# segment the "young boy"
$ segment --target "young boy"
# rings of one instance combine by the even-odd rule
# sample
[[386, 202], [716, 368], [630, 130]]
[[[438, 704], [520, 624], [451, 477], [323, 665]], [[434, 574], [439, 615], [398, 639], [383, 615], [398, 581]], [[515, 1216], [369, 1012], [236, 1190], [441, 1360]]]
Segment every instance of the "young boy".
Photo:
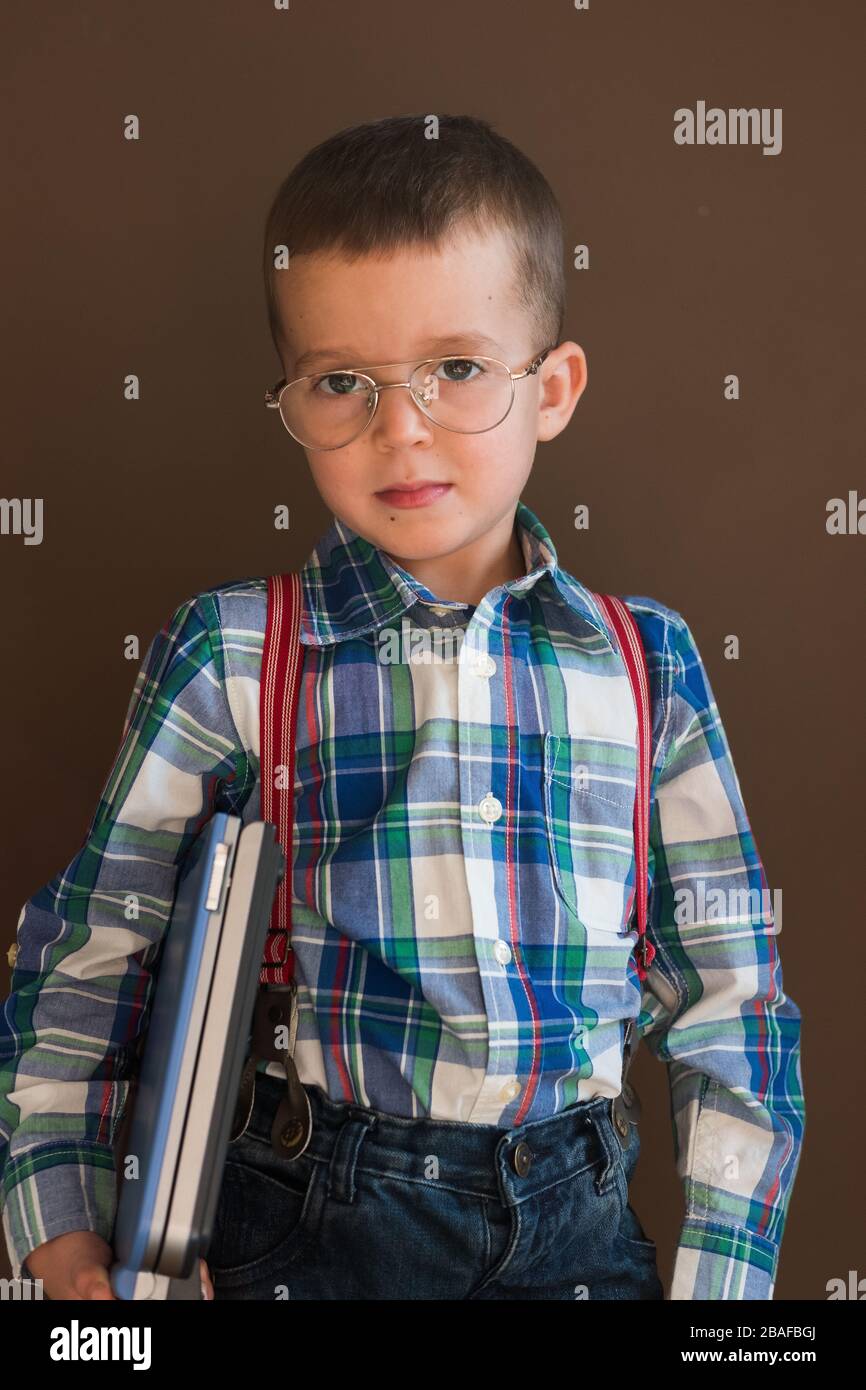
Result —
[[[560, 567], [551, 535], [521, 500], [538, 443], [564, 430], [588, 380], [584, 351], [561, 337], [564, 309], [562, 224], [555, 198], [536, 166], [480, 119], [442, 117], [432, 140], [428, 121], [410, 115], [341, 132], [308, 153], [279, 190], [266, 227], [265, 262], [272, 330], [286, 376], [272, 396], [335, 520], [303, 568], [303, 673], [297, 724], [292, 930], [301, 1017], [294, 1060], [312, 1105], [310, 1146], [291, 1163], [270, 1151], [270, 1125], [285, 1084], [275, 1063], [259, 1074], [249, 1128], [230, 1145], [208, 1264], [217, 1298], [662, 1299], [655, 1249], [627, 1200], [639, 1148], [636, 1103], [622, 1087], [624, 1029], [630, 1019], [668, 1069], [676, 1153], [686, 1204], [670, 1299], [770, 1299], [804, 1130], [799, 1009], [786, 995], [764, 876], [713, 693], [689, 627], [679, 613], [646, 596], [627, 599], [646, 649], [653, 716], [649, 939], [656, 952], [642, 988], [633, 952], [636, 713], [625, 667], [590, 590]], [[149, 1002], [152, 962], [170, 911], [179, 863], [214, 809], [260, 819], [258, 707], [267, 582], [259, 578], [224, 584], [184, 602], [152, 643], [134, 689], [124, 738], [84, 845], [70, 865], [24, 905], [3, 1038], [4, 1231], [14, 1265], [43, 1278], [49, 1297], [106, 1296], [115, 1186], [111, 1145], [127, 1096], [129, 1059]], [[141, 903], [136, 923], [123, 913], [129, 893]]]

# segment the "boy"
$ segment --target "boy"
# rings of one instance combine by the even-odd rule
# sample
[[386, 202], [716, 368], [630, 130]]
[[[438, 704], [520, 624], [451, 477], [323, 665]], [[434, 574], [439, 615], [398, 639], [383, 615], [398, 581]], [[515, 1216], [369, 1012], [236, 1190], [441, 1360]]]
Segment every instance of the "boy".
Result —
[[[627, 1020], [668, 1066], [678, 1170], [685, 1183], [686, 1211], [669, 1298], [770, 1299], [804, 1127], [797, 1006], [784, 994], [773, 919], [751, 904], [766, 884], [712, 691], [689, 628], [679, 613], [648, 597], [628, 599], [646, 650], [652, 701], [651, 901], [648, 934], [656, 953], [642, 989], [627, 912], [634, 886], [635, 709], [624, 665], [589, 590], [559, 566], [552, 537], [521, 500], [537, 444], [564, 430], [588, 379], [584, 351], [561, 338], [564, 309], [561, 220], [554, 196], [536, 166], [481, 120], [441, 117], [435, 140], [414, 115], [342, 131], [308, 153], [277, 193], [265, 233], [265, 265], [271, 326], [286, 377], [268, 398], [304, 452], [334, 522], [304, 567], [304, 664], [297, 725], [292, 939], [301, 1013], [295, 1059], [312, 1105], [310, 1146], [292, 1162], [274, 1156], [267, 1141], [281, 1089], [278, 1065], [259, 1075], [249, 1127], [229, 1148], [209, 1262], [217, 1298], [663, 1298], [654, 1249], [627, 1200], [639, 1147], [635, 1103], [620, 1096]], [[224, 584], [183, 604], [150, 646], [129, 707], [127, 730], [84, 847], [66, 871], [24, 905], [4, 1039], [4, 1231], [16, 1267], [24, 1257], [51, 1297], [105, 1296], [114, 1189], [111, 1145], [126, 1095], [125, 1069], [147, 1005], [152, 961], [169, 913], [179, 861], [214, 809], [260, 818], [258, 700], [267, 589], [258, 579]], [[751, 907], [711, 913], [703, 905], [713, 888]], [[135, 924], [122, 913], [129, 892], [142, 904]]]

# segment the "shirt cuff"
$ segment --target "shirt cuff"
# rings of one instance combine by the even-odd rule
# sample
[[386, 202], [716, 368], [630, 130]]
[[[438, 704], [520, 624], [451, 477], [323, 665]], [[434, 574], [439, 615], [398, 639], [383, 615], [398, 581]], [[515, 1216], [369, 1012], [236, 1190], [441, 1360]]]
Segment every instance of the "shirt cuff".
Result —
[[73, 1231], [93, 1231], [111, 1244], [117, 1209], [117, 1180], [112, 1149], [100, 1145], [66, 1144], [43, 1151], [31, 1149], [7, 1163], [4, 1176], [3, 1211], [3, 1231], [13, 1279], [21, 1278], [21, 1265], [33, 1249], [60, 1235]]
[[772, 1300], [780, 1249], [774, 1242], [745, 1228], [689, 1216], [684, 1222], [678, 1246], [668, 1299], [672, 1301], [681, 1300]]

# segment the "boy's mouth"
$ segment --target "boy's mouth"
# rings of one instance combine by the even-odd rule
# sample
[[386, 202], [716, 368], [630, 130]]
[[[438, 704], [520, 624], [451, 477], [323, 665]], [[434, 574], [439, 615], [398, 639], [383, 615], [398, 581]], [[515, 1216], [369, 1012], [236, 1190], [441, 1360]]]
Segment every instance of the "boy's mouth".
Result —
[[379, 491], [373, 494], [387, 505], [405, 508], [417, 507], [429, 504], [448, 492], [452, 484], [418, 480], [410, 484], [398, 485], [391, 488]]

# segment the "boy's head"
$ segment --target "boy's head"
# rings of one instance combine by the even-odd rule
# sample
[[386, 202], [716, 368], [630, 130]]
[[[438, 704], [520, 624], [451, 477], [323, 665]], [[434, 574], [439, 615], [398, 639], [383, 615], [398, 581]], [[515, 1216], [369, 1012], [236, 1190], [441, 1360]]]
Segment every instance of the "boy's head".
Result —
[[[508, 543], [517, 501], [531, 469], [537, 440], [552, 438], [564, 428], [586, 383], [585, 357], [576, 343], [559, 343], [565, 307], [561, 216], [552, 190], [532, 162], [482, 120], [469, 117], [438, 117], [438, 138], [428, 140], [429, 118], [401, 115], [338, 133], [310, 151], [284, 181], [271, 207], [265, 235], [265, 281], [271, 329], [287, 382], [310, 378], [282, 395], [284, 420], [303, 444], [317, 487], [332, 513], [404, 564], [454, 555], [497, 535]], [[364, 370], [379, 386], [407, 381], [417, 362], [446, 354], [459, 360], [424, 369], [414, 380], [429, 416], [404, 388], [384, 390], [370, 419], [368, 385], [349, 373]], [[423, 481], [450, 485], [421, 505], [399, 506], [381, 492]], [[505, 371], [480, 359], [495, 358], [517, 376], [547, 349], [551, 349], [535, 371], [511, 384]], [[289, 251], [288, 268], [275, 269], [274, 257], [284, 245]]]

